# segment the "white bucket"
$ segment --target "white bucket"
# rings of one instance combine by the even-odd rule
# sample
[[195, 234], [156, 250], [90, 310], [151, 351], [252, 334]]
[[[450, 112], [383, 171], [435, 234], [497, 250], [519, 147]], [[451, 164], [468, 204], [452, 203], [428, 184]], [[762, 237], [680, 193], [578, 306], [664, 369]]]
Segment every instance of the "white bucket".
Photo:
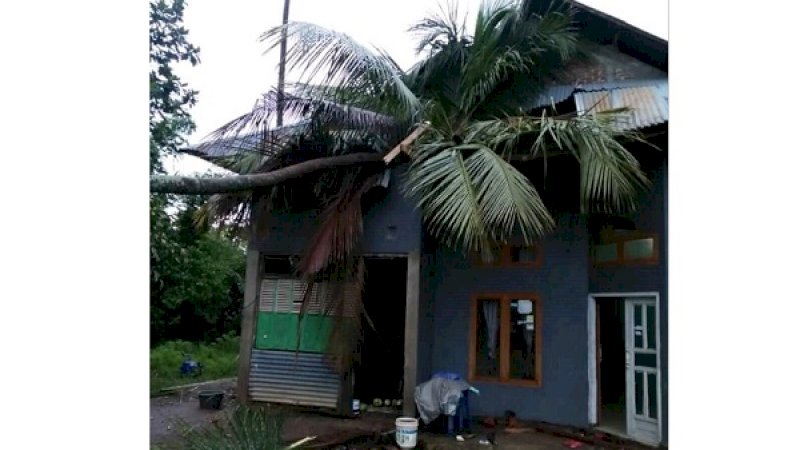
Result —
[[418, 419], [407, 417], [401, 417], [396, 419], [395, 423], [396, 425], [396, 436], [395, 434], [397, 445], [401, 448], [408, 449], [416, 447], [417, 443], [417, 439]]

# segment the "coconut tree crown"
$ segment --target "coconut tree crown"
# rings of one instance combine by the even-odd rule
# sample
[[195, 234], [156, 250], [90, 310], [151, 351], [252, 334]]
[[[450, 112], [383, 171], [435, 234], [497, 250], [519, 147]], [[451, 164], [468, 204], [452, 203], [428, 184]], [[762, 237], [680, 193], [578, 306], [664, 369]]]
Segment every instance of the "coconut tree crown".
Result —
[[[409, 70], [403, 70], [386, 52], [360, 44], [346, 34], [301, 21], [269, 29], [261, 38], [272, 49], [279, 46], [284, 33], [288, 39], [287, 66], [300, 75], [300, 81], [286, 87], [285, 113], [302, 123], [297, 131], [300, 136], [315, 136], [323, 142], [318, 153], [332, 155], [364, 150], [363, 142], [369, 142], [377, 152], [386, 151], [423, 122], [430, 124], [410, 148], [411, 163], [404, 191], [420, 208], [429, 231], [446, 244], [464, 250], [479, 251], [488, 259], [492, 248], [518, 231], [527, 243], [540, 238], [554, 228], [554, 220], [532, 182], [511, 163], [513, 157], [545, 158], [569, 154], [580, 163], [580, 202], [584, 211], [627, 212], [635, 208], [636, 195], [648, 183], [635, 157], [622, 145], [626, 140], [639, 138], [635, 133], [619, 131], [617, 114], [556, 114], [553, 108], [526, 109], [526, 103], [548, 84], [560, 81], [566, 63], [581, 56], [581, 42], [573, 23], [574, 11], [568, 1], [484, 1], [469, 32], [456, 7], [444, 8], [409, 28], [419, 39], [417, 50], [422, 59]], [[211, 142], [219, 143], [235, 135], [260, 133], [263, 138], [249, 151], [239, 151], [225, 163], [244, 172], [269, 171], [286, 163], [288, 153], [297, 155], [297, 145], [276, 138], [269, 126], [276, 112], [276, 92], [271, 92], [250, 112], [228, 123], [212, 136]], [[322, 193], [322, 209], [344, 201], [360, 202], [357, 185]], [[363, 171], [378, 173], [381, 167], [348, 169], [362, 174], [341, 178], [353, 183], [365, 178]], [[216, 211], [229, 213], [242, 197], [215, 199], [230, 206]], [[349, 239], [354, 245], [332, 253], [329, 262], [353, 249], [357, 240]], [[340, 205], [337, 210], [355, 222], [361, 219]], [[336, 229], [358, 230], [361, 225]], [[313, 241], [326, 248], [340, 248]], [[336, 241], [334, 233], [322, 233]]]

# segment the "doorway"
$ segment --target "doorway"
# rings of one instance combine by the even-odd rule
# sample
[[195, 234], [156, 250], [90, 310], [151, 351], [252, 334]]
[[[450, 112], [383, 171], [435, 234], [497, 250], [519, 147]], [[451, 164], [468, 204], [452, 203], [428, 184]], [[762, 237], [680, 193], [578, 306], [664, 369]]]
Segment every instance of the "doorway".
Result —
[[599, 409], [598, 426], [618, 434], [627, 434], [626, 418], [625, 359], [625, 333], [624, 300], [620, 298], [608, 298], [597, 302], [597, 359], [598, 401]]
[[593, 294], [589, 296], [589, 357], [590, 377], [589, 420], [600, 430], [634, 439], [641, 442], [654, 445], [661, 442], [661, 386], [658, 293], [633, 293], [628, 294]]
[[[372, 405], [375, 399], [381, 399], [380, 407], [386, 409], [398, 409], [402, 407], [394, 402], [403, 398], [405, 318], [407, 261], [405, 257], [395, 258], [366, 258], [364, 291], [362, 296], [366, 317], [362, 317], [362, 329], [363, 335], [360, 361], [354, 368], [353, 399], [359, 399], [362, 404]], [[390, 404], [385, 406], [385, 400], [389, 400]]]

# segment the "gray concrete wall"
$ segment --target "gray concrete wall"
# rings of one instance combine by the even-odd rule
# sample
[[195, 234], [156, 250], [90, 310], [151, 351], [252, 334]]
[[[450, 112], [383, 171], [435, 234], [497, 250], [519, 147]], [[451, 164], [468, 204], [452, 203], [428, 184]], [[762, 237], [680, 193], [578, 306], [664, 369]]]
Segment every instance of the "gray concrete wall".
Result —
[[667, 442], [668, 432], [668, 275], [668, 241], [667, 237], [668, 215], [668, 203], [667, 164], [665, 159], [651, 171], [650, 177], [653, 182], [653, 189], [642, 196], [639, 211], [631, 216], [638, 230], [658, 232], [659, 238], [658, 247], [659, 261], [658, 265], [589, 267], [589, 288], [592, 293], [633, 292], [658, 292], [660, 296], [660, 329], [662, 385], [662, 434], [663, 442]]
[[462, 255], [443, 249], [437, 250], [432, 270], [428, 272], [428, 285], [433, 291], [429, 319], [432, 323], [433, 344], [431, 348], [430, 370], [421, 380], [427, 379], [435, 371], [453, 371], [467, 376], [469, 339], [470, 301], [475, 293], [534, 292], [540, 296], [542, 304], [542, 383], [540, 387], [520, 387], [484, 382], [474, 383], [482, 394], [471, 397], [471, 414], [500, 416], [507, 410], [513, 410], [520, 418], [583, 426], [587, 425], [588, 417], [587, 345], [588, 237], [584, 220], [571, 214], [559, 217], [558, 231], [543, 241], [544, 260], [541, 268], [519, 268], [475, 267]]
[[[393, 169], [388, 189], [383, 197], [364, 211], [364, 231], [361, 247], [363, 253], [381, 253], [404, 254], [420, 247], [422, 225], [420, 212], [411, 202], [404, 197], [401, 190], [405, 175], [405, 166], [399, 166]], [[254, 248], [268, 255], [296, 255], [304, 252], [319, 224], [318, 211], [309, 211], [301, 213], [291, 213], [274, 211], [265, 215], [259, 228], [264, 231], [250, 240], [250, 248]], [[370, 192], [371, 197], [376, 192]]]

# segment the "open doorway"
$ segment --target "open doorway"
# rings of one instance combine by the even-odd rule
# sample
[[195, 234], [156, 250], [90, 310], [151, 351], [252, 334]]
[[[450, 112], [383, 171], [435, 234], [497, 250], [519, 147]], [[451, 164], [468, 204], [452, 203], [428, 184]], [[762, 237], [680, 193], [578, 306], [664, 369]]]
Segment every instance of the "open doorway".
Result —
[[[404, 346], [407, 260], [402, 258], [365, 258], [365, 282], [363, 296], [364, 308], [371, 323], [362, 318], [363, 341], [361, 347], [361, 361], [354, 369], [354, 385], [353, 398], [359, 399], [362, 404], [372, 405], [375, 399], [381, 399], [381, 407], [399, 409], [399, 405], [390, 404], [403, 398]], [[389, 406], [382, 404], [386, 400], [390, 400]]]
[[597, 335], [597, 376], [599, 413], [598, 426], [616, 434], [627, 435], [626, 414], [626, 378], [625, 355], [625, 309], [624, 298], [598, 298], [596, 303]]

